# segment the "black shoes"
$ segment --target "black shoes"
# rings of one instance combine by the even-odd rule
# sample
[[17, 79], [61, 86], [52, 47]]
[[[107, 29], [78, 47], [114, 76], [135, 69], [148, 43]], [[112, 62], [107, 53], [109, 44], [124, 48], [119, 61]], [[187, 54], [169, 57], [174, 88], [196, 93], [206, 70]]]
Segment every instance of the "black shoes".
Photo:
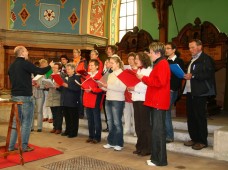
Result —
[[68, 135], [68, 138], [72, 138], [77, 137], [77, 135]]
[[42, 132], [42, 129], [38, 129], [37, 132]]
[[103, 129], [102, 132], [109, 132], [109, 129], [107, 128], [105, 129]]
[[79, 117], [79, 119], [83, 119], [84, 117], [84, 115], [80, 114]]
[[175, 141], [172, 139], [166, 139], [166, 143], [171, 143]]
[[68, 136], [68, 133], [64, 132], [60, 134], [62, 135], [60, 136]]

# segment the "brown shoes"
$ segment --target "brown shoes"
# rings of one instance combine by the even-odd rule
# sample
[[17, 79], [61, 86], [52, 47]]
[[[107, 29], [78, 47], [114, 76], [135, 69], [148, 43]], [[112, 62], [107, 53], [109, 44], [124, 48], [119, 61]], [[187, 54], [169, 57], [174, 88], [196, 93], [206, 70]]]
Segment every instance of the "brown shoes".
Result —
[[53, 123], [53, 119], [48, 119], [48, 123]]
[[142, 152], [140, 151], [137, 150], [133, 151], [133, 154], [140, 154]]
[[90, 139], [90, 138], [86, 140], [86, 143], [90, 143], [94, 140], [92, 139]]
[[96, 144], [98, 143], [101, 142], [95, 139], [90, 139], [90, 138], [86, 140], [86, 143], [89, 143]]
[[196, 150], [200, 150], [207, 147], [207, 145], [201, 143], [197, 143], [191, 140], [191, 141], [184, 142], [184, 145], [190, 147], [191, 145], [192, 149]]
[[54, 129], [49, 132], [51, 133], [55, 133], [57, 131]]
[[189, 147], [195, 145], [195, 142], [191, 140], [191, 141], [184, 142], [184, 145]]
[[197, 143], [193, 145], [192, 148], [192, 149], [196, 150], [200, 150], [207, 147], [207, 145], [199, 143]]
[[57, 130], [56, 129], [55, 134], [60, 134], [62, 131], [61, 130]]
[[48, 121], [48, 118], [43, 118], [43, 122]]

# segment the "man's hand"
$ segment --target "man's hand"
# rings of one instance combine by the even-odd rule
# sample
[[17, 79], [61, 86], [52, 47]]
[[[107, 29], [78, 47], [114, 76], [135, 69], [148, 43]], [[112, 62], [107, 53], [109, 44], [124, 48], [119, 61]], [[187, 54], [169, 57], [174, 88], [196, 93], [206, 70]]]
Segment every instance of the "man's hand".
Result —
[[54, 66], [54, 62], [52, 61], [48, 64], [52, 67]]
[[184, 77], [186, 80], [190, 80], [192, 78], [192, 74], [190, 73], [186, 74], [185, 73]]

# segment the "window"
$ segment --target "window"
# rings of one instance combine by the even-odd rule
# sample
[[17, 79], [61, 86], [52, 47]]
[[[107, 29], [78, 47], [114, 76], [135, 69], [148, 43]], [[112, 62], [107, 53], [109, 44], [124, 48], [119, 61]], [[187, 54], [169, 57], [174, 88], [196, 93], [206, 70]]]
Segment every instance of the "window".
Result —
[[119, 23], [119, 41], [121, 41], [122, 37], [129, 31], [133, 31], [134, 26], [137, 26], [137, 0], [121, 0], [120, 8]]

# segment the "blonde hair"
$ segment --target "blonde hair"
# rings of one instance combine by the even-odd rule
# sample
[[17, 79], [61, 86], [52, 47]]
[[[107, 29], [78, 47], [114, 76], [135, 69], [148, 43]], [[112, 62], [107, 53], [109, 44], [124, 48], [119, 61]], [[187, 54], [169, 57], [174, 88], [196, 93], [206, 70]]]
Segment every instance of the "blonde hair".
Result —
[[23, 46], [18, 46], [14, 48], [14, 53], [16, 57], [21, 57], [22, 53], [25, 49], [25, 47]]
[[47, 64], [48, 66], [48, 61], [45, 59], [40, 59], [39, 62], [41, 64]]
[[149, 49], [154, 51], [156, 53], [160, 52], [161, 56], [164, 56], [165, 54], [165, 45], [163, 43], [159, 42], [154, 42], [149, 45]]
[[119, 63], [119, 67], [123, 70], [124, 69], [124, 65], [123, 62], [117, 54], [113, 54], [115, 55], [111, 55], [113, 56], [109, 59], [113, 59], [118, 65]]
[[81, 50], [79, 49], [73, 49], [73, 52], [76, 51], [80, 54], [81, 54]]

